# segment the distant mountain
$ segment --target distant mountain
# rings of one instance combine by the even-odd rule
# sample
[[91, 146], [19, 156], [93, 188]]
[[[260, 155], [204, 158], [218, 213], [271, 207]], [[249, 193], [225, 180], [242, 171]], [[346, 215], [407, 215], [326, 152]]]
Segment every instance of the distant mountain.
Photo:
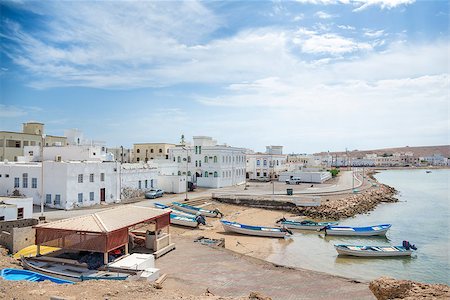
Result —
[[[450, 145], [443, 145], [439, 146], [430, 146], [408, 147], [410, 146], [394, 148], [389, 148], [370, 150], [349, 150], [348, 153], [353, 157], [361, 157], [367, 154], [375, 153], [378, 155], [388, 154], [392, 154], [396, 152], [413, 152], [415, 156], [423, 157], [428, 156], [435, 154], [440, 154], [445, 157], [450, 158]], [[344, 152], [330, 152], [328, 154], [337, 155], [343, 155], [347, 152], [343, 151]], [[319, 152], [321, 153], [316, 153], [313, 155], [325, 155], [329, 152]]]

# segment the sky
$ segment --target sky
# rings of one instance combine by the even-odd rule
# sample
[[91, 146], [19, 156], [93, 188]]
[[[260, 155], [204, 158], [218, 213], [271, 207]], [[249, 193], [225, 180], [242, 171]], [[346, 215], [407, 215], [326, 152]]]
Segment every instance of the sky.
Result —
[[0, 5], [0, 130], [20, 131], [23, 123], [29, 121], [44, 122], [46, 134], [63, 135], [65, 129], [78, 128], [90, 139], [105, 141], [109, 147], [120, 146], [130, 147], [133, 143], [158, 142], [178, 143], [183, 133], [188, 140], [197, 135], [213, 136], [220, 143], [263, 151], [266, 145], [284, 145], [284, 153], [309, 153], [325, 151], [359, 150], [401, 146], [449, 145], [449, 66], [449, 1], [378, 0], [220, 1], [1, 1]]

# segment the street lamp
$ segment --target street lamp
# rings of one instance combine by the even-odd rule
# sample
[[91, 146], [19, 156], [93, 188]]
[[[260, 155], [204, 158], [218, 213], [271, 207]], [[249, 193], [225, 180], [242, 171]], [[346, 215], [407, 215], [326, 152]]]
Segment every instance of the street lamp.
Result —
[[45, 221], [44, 212], [44, 152], [43, 154], [44, 144], [46, 136], [47, 135], [43, 134], [41, 136], [41, 215], [39, 219], [43, 221], [44, 219]]
[[185, 157], [186, 165], [186, 188], [185, 197], [185, 201], [188, 201], [188, 191], [189, 187], [188, 182], [188, 162], [189, 164], [188, 157], [188, 148], [184, 147], [181, 148], [186, 151], [186, 159]]

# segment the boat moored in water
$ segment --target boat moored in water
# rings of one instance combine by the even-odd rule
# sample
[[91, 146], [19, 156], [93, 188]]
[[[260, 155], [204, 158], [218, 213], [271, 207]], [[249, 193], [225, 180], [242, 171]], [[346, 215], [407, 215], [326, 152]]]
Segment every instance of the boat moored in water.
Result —
[[285, 236], [292, 235], [292, 233], [289, 229], [285, 228], [277, 228], [258, 226], [245, 225], [240, 223], [223, 220], [221, 220], [222, 225], [225, 231], [230, 232], [238, 233], [240, 234], [258, 236], [267, 237], [284, 238]]
[[223, 214], [217, 209], [211, 210], [207, 210], [205, 209], [176, 202], [172, 202], [173, 206], [177, 209], [182, 211], [185, 212], [193, 214], [200, 214], [207, 217], [217, 217], [220, 215], [222, 218]]
[[290, 229], [309, 230], [317, 230], [322, 228], [326, 226], [331, 226], [338, 225], [338, 222], [316, 222], [309, 220], [298, 221], [292, 220], [288, 220], [283, 217], [280, 220], [276, 221], [276, 225], [283, 226]]
[[393, 225], [389, 224], [382, 224], [378, 225], [363, 227], [339, 226], [326, 226], [319, 230], [325, 230], [326, 235], [347, 236], [384, 236], [389, 229]]
[[339, 255], [355, 256], [360, 257], [392, 257], [411, 256], [413, 250], [417, 250], [416, 246], [411, 244], [407, 241], [403, 241], [403, 246], [369, 246], [347, 245], [334, 245], [335, 248]]

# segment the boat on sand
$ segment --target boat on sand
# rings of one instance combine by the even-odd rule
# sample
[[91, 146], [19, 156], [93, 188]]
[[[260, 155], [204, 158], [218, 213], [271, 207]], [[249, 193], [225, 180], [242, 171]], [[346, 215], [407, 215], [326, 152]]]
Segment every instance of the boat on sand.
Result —
[[176, 202], [172, 202], [173, 206], [177, 209], [186, 212], [193, 214], [200, 214], [207, 217], [217, 217], [220, 215], [222, 218], [223, 214], [217, 209], [211, 210], [207, 210], [205, 209]]

